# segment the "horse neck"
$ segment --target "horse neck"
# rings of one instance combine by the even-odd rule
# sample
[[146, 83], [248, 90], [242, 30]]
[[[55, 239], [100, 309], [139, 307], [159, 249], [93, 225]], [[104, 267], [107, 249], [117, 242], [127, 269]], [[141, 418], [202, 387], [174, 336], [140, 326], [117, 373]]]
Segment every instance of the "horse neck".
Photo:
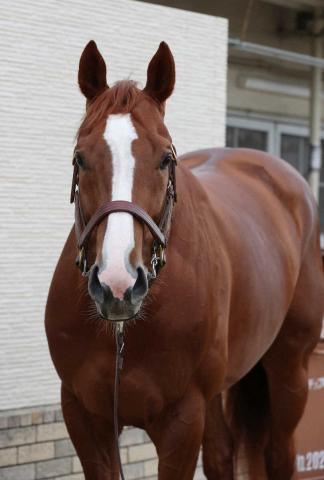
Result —
[[211, 209], [210, 201], [204, 189], [201, 184], [193, 174], [190, 169], [180, 164], [177, 173], [177, 202], [175, 206], [172, 221], [172, 225], [170, 243], [171, 248], [178, 246], [179, 239], [188, 239], [195, 250], [204, 237], [201, 227], [207, 228], [207, 221], [208, 213]]
[[[177, 168], [177, 201], [174, 207], [169, 240], [166, 250], [166, 266], [160, 271], [156, 280], [152, 283], [144, 309], [145, 315], [162, 317], [165, 305], [170, 305], [170, 301], [175, 298], [181, 300], [189, 291], [195, 281], [193, 277], [196, 273], [196, 266], [198, 261], [200, 272], [202, 267], [206, 272], [210, 258], [210, 253], [206, 244], [206, 235], [209, 236], [210, 213], [211, 205], [206, 193], [200, 183], [187, 167], [180, 164]], [[178, 308], [174, 302], [174, 312]], [[206, 290], [205, 284], [200, 289]], [[194, 294], [201, 295], [200, 291]]]

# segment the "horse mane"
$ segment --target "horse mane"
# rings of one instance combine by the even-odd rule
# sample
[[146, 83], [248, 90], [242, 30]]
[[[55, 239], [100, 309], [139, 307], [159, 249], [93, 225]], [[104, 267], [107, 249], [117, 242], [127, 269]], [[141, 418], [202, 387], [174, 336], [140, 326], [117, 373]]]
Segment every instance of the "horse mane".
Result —
[[87, 106], [87, 110], [77, 133], [77, 138], [81, 135], [89, 135], [94, 128], [105, 120], [109, 114], [128, 113], [134, 108], [137, 102], [140, 91], [137, 86], [137, 82], [130, 80], [124, 80], [117, 82], [110, 88], [108, 88]]

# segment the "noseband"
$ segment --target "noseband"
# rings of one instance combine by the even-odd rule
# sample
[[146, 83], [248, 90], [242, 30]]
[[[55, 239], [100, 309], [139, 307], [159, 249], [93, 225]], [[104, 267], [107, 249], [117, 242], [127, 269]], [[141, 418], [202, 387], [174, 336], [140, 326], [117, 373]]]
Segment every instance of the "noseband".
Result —
[[70, 202], [75, 204], [75, 231], [76, 235], [78, 252], [76, 260], [76, 264], [80, 269], [83, 276], [88, 276], [90, 269], [87, 262], [87, 247], [92, 232], [102, 221], [112, 213], [121, 212], [129, 213], [139, 221], [147, 226], [153, 238], [151, 262], [152, 273], [150, 271], [150, 278], [154, 280], [160, 268], [164, 266], [166, 262], [165, 257], [165, 250], [168, 240], [170, 231], [173, 206], [177, 199], [176, 190], [176, 177], [175, 168], [177, 164], [177, 157], [175, 147], [171, 144], [171, 151], [172, 157], [168, 166], [168, 173], [169, 173], [165, 199], [161, 217], [158, 226], [154, 221], [150, 215], [141, 207], [135, 203], [122, 200], [108, 201], [102, 204], [96, 211], [87, 223], [81, 206], [79, 180], [79, 167], [76, 161], [76, 156], [73, 157], [73, 173]]

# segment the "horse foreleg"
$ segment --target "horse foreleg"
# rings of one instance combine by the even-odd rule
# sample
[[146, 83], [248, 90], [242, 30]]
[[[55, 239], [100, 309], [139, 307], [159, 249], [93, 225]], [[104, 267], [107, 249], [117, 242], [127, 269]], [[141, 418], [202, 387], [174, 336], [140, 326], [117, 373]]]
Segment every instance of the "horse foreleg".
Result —
[[234, 480], [234, 448], [233, 439], [225, 419], [222, 402], [222, 397], [220, 393], [209, 403], [206, 414], [205, 428], [203, 440], [203, 460], [204, 472], [208, 480]]
[[195, 469], [203, 435], [205, 418], [205, 402], [202, 396], [197, 390], [186, 393], [184, 398], [166, 409], [155, 421], [146, 428], [157, 450], [159, 460], [158, 469], [158, 480], [192, 480], [194, 475]]
[[62, 385], [61, 394], [63, 415], [71, 439], [82, 465], [85, 477], [85, 480], [119, 480], [119, 474], [114, 441], [113, 427], [104, 419], [86, 411], [78, 401], [76, 397], [72, 394]]

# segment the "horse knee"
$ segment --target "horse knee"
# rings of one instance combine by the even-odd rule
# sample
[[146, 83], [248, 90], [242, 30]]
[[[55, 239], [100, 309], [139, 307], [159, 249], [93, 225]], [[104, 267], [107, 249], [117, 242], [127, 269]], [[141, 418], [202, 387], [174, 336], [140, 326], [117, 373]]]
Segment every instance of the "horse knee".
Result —
[[233, 480], [234, 476], [233, 464], [234, 456], [234, 447], [232, 435], [226, 422], [221, 395], [219, 395], [213, 399], [208, 408], [206, 416], [205, 428], [203, 442], [203, 468], [205, 475], [208, 480]]

